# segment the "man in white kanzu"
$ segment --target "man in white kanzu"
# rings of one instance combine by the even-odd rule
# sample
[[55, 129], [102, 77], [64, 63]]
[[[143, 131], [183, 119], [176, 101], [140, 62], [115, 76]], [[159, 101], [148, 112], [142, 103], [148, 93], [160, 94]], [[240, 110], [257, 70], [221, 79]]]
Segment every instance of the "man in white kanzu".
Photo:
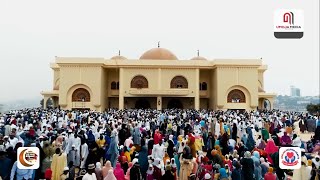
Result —
[[88, 170], [86, 174], [83, 176], [82, 180], [97, 180], [96, 175], [94, 172], [95, 170], [95, 165], [93, 164], [89, 164], [88, 166]]
[[[165, 152], [165, 147], [162, 143], [162, 139], [160, 139], [159, 142], [159, 144], [155, 144], [153, 147], [152, 152], [152, 158], [154, 159], [158, 158], [162, 160], [164, 158]], [[159, 161], [161, 162], [161, 168], [164, 168], [164, 163], [163, 161]]]

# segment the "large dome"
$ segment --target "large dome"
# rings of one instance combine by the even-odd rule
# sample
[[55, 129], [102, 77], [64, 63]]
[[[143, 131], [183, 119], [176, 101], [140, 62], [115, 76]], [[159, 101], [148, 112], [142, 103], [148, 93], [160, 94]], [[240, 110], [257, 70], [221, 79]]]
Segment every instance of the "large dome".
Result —
[[154, 48], [152, 49], [151, 49], [145, 52], [140, 58], [142, 60], [148, 59], [149, 60], [178, 60], [178, 58], [170, 51], [164, 48]]

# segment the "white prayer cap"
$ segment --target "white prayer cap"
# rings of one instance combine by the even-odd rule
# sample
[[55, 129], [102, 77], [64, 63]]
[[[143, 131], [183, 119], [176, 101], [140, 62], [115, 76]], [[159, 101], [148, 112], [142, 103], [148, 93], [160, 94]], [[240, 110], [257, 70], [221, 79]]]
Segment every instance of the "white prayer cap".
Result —
[[69, 171], [69, 168], [68, 167], [64, 167], [64, 171]]
[[73, 147], [75, 147], [74, 143], [72, 146]]
[[208, 173], [206, 173], [204, 178], [207, 180], [209, 180], [211, 177], [212, 176]]

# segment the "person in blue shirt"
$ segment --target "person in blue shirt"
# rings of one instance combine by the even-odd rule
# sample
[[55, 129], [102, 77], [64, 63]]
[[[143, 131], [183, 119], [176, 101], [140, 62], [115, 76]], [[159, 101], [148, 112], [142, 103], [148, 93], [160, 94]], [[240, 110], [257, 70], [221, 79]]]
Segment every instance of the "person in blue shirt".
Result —
[[11, 161], [12, 163], [11, 159], [10, 159], [6, 157], [6, 153], [4, 151], [0, 151], [0, 177], [5, 180], [6, 178], [7, 180], [10, 175]]
[[33, 177], [33, 170], [31, 169], [19, 169], [17, 166], [17, 160], [13, 165], [12, 169], [11, 170], [10, 180], [14, 180], [14, 177], [16, 177], [16, 180], [21, 180], [26, 179], [24, 180], [32, 179]]

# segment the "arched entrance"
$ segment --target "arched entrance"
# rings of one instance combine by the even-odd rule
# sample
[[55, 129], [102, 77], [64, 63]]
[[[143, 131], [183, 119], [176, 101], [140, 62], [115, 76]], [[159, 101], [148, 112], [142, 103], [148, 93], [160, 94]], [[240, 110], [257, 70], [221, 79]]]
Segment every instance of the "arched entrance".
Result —
[[179, 109], [183, 109], [183, 105], [181, 101], [178, 99], [171, 99], [168, 103], [167, 108], [170, 109], [176, 108]]
[[268, 99], [264, 99], [263, 104], [263, 109], [270, 110], [271, 110], [271, 103]]
[[135, 106], [136, 109], [146, 109], [151, 108], [150, 102], [148, 100], [144, 99], [140, 99], [136, 101]]

